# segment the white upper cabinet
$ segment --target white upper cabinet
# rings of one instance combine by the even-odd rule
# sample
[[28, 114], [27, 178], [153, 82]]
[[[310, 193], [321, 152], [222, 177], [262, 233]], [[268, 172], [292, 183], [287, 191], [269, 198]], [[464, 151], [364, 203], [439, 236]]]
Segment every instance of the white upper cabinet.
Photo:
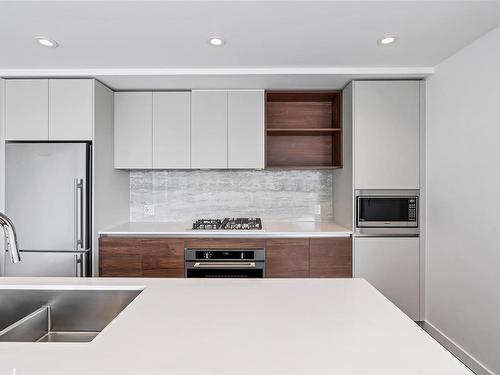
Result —
[[93, 137], [93, 80], [89, 79], [57, 79], [53, 80], [49, 80], [49, 140], [75, 140], [90, 141]]
[[199, 90], [190, 92], [115, 92], [115, 168], [130, 169], [138, 168], [145, 169], [218, 169], [237, 168], [264, 169], [264, 90]]
[[227, 168], [228, 164], [227, 155], [228, 145], [227, 141], [228, 121], [228, 95], [227, 91], [192, 91], [191, 119], [191, 168]]
[[228, 91], [228, 168], [241, 168], [264, 169], [264, 90], [249, 90], [247, 91]]
[[19, 80], [6, 80], [6, 140], [47, 141], [55, 140], [80, 141], [91, 141], [93, 137], [93, 94], [94, 80], [90, 79], [19, 79]]
[[186, 169], [190, 168], [191, 162], [191, 136], [190, 132], [191, 120], [191, 92], [153, 92], [153, 168], [162, 169]]
[[415, 237], [365, 237], [361, 238], [357, 237], [354, 241], [354, 277], [366, 279], [370, 283], [410, 317], [414, 320], [419, 320], [420, 279], [419, 256], [419, 238]]
[[419, 189], [419, 158], [420, 114], [420, 81], [355, 81], [354, 86], [354, 160], [355, 188], [360, 189]]
[[49, 99], [48, 88], [49, 84], [47, 79], [20, 79], [18, 80], [6, 80], [6, 111], [5, 115], [6, 125], [6, 140], [49, 140]]
[[115, 139], [114, 160], [115, 168], [121, 169], [150, 169], [153, 165], [152, 157], [153, 139], [152, 108], [152, 92], [115, 92], [115, 120], [114, 135]]

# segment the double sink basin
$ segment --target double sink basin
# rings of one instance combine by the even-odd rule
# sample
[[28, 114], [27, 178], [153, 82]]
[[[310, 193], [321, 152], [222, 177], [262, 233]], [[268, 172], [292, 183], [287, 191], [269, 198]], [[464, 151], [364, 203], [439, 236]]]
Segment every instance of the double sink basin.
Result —
[[0, 289], [0, 342], [90, 342], [140, 294], [142, 289], [129, 289]]

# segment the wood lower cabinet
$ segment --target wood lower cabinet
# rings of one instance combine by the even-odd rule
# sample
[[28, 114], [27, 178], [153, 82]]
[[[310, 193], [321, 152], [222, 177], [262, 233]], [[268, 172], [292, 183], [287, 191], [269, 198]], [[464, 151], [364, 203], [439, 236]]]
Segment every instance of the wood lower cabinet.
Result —
[[278, 277], [287, 278], [285, 277], [296, 278], [304, 278], [309, 276], [309, 238], [304, 239], [272, 239], [266, 241], [266, 277], [274, 278]]
[[181, 239], [163, 238], [113, 237], [104, 237], [99, 240], [99, 272], [101, 277], [184, 277], [184, 241]]
[[310, 238], [309, 255], [309, 265], [310, 277], [327, 277], [348, 278], [352, 277], [352, 242], [350, 238]]
[[273, 278], [341, 277], [352, 277], [352, 238], [310, 238], [276, 239], [230, 239], [200, 238], [116, 237], [102, 237], [99, 241], [99, 264], [100, 276], [105, 277], [184, 277], [184, 248], [250, 248], [266, 248], [266, 277]]

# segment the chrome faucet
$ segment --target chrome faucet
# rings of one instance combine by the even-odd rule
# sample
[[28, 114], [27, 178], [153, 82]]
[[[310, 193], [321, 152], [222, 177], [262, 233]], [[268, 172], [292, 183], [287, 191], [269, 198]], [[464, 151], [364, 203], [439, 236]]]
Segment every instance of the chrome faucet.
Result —
[[20, 253], [18, 247], [17, 236], [14, 225], [10, 219], [4, 214], [0, 212], [0, 226], [3, 228], [7, 242], [7, 248], [6, 250], [10, 252], [11, 259], [14, 264], [21, 261]]

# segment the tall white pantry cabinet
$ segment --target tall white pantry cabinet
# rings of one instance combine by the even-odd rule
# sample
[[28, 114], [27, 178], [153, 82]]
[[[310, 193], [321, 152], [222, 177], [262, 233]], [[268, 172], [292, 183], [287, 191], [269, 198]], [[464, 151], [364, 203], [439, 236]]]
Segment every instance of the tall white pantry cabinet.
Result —
[[[420, 150], [422, 106], [421, 102], [423, 86], [421, 81], [410, 80], [406, 81], [353, 81], [345, 92], [351, 96], [352, 104], [347, 117], [352, 121], [345, 126], [352, 129], [353, 145], [352, 157], [353, 165], [353, 198], [356, 189], [420, 189]], [[362, 237], [354, 234], [354, 276], [364, 278], [414, 320], [421, 320], [421, 267], [420, 237]], [[356, 201], [353, 205], [353, 226], [355, 226]]]

